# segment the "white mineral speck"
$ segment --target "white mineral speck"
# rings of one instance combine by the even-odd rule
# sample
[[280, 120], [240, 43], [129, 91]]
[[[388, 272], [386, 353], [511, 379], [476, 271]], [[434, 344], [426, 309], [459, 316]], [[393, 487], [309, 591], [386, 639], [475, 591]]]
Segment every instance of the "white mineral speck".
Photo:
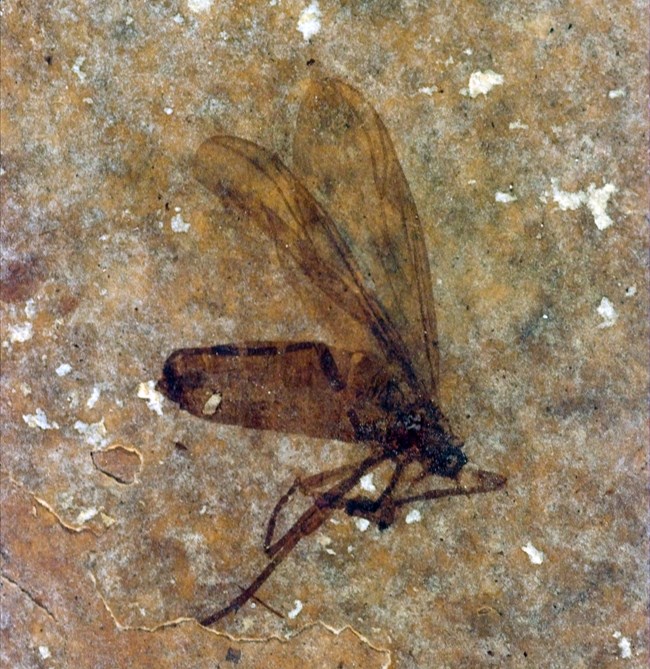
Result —
[[24, 309], [25, 314], [29, 319], [33, 319], [36, 314], [37, 310], [36, 309], [36, 305], [34, 299], [29, 298], [26, 302]]
[[72, 368], [70, 364], [66, 363], [63, 363], [56, 368], [56, 374], [60, 377], [66, 376], [68, 374], [72, 371]]
[[377, 490], [373, 482], [373, 474], [372, 472], [363, 476], [359, 481], [360, 488], [368, 492], [373, 492]]
[[412, 524], [421, 521], [422, 516], [420, 512], [416, 509], [411, 509], [408, 513], [404, 521], [408, 524]]
[[470, 97], [475, 98], [479, 95], [486, 95], [495, 86], [504, 84], [504, 76], [491, 70], [484, 71], [486, 72], [476, 71], [470, 75], [469, 84], [467, 91]]
[[77, 75], [81, 83], [84, 83], [87, 75], [80, 70], [86, 60], [85, 56], [78, 56], [71, 68], [73, 72]]
[[91, 445], [96, 447], [105, 446], [108, 440], [106, 439], [107, 431], [104, 424], [104, 417], [101, 420], [95, 423], [89, 424], [79, 420], [75, 422], [74, 429], [85, 438], [86, 442]]
[[599, 230], [603, 230], [610, 226], [613, 222], [606, 212], [607, 203], [611, 195], [615, 194], [618, 190], [615, 185], [610, 183], [606, 184], [601, 188], [596, 188], [595, 184], [591, 183], [588, 188], [586, 203], [589, 209], [594, 217], [594, 221]]
[[139, 384], [137, 394], [138, 398], [147, 400], [147, 405], [149, 409], [161, 416], [163, 415], [162, 407], [163, 395], [155, 389], [155, 382], [151, 380]]
[[286, 614], [291, 619], [292, 619], [296, 618], [299, 613], [300, 613], [303, 607], [302, 601], [298, 600], [294, 600], [294, 608]]
[[195, 12], [203, 12], [209, 10], [213, 4], [213, 0], [188, 0], [188, 10]]
[[528, 542], [522, 549], [529, 557], [532, 564], [539, 565], [543, 563], [545, 556], [543, 552], [534, 547], [532, 543]]
[[20, 324], [9, 326], [9, 340], [13, 343], [22, 343], [32, 338], [33, 332], [32, 323], [28, 322]]
[[558, 180], [553, 178], [551, 180], [553, 196], [554, 201], [558, 204], [561, 210], [574, 210], [580, 207], [585, 201], [585, 194], [583, 191], [571, 192], [562, 191], [558, 186]]
[[319, 32], [321, 27], [320, 20], [322, 16], [317, 0], [313, 0], [300, 14], [297, 26], [297, 30], [301, 32], [305, 41], [307, 41]]
[[172, 217], [171, 222], [171, 227], [174, 232], [181, 232], [186, 233], [190, 228], [190, 224], [185, 222], [182, 217], [183, 216], [179, 213]]
[[52, 430], [50, 429], [58, 430], [59, 426], [55, 421], [49, 422], [45, 413], [41, 408], [37, 408], [35, 414], [22, 415], [24, 421], [29, 427], [42, 429], [43, 430]]
[[42, 659], [48, 659], [51, 655], [50, 651], [48, 647], [44, 645], [40, 645], [38, 649], [39, 649], [39, 653]]
[[511, 203], [517, 201], [517, 197], [511, 193], [507, 192], [495, 192], [495, 201], [501, 203]]
[[82, 525], [90, 520], [96, 516], [100, 512], [94, 508], [84, 509], [84, 510], [80, 511], [75, 520], [75, 525]]
[[355, 523], [357, 527], [361, 532], [365, 532], [368, 528], [370, 526], [370, 522], [367, 519], [363, 518], [355, 518]]
[[90, 409], [94, 407], [98, 400], [100, 396], [101, 392], [99, 388], [93, 387], [92, 393], [86, 403], [86, 407]]
[[221, 404], [222, 400], [222, 394], [217, 392], [211, 395], [205, 403], [202, 409], [202, 414], [209, 416], [214, 415]]
[[608, 94], [609, 99], [614, 99], [618, 98], [623, 97], [627, 94], [626, 93], [625, 89], [617, 89], [613, 90], [610, 90]]
[[603, 320], [604, 321], [597, 326], [600, 328], [606, 328], [614, 325], [618, 317], [613, 305], [607, 297], [603, 297], [597, 309], [597, 311]]
[[553, 198], [562, 210], [574, 210], [585, 204], [594, 217], [594, 221], [599, 230], [603, 230], [612, 225], [613, 221], [606, 212], [606, 208], [611, 195], [615, 194], [618, 190], [614, 184], [608, 183], [601, 188], [597, 188], [594, 183], [590, 184], [587, 191], [567, 192], [563, 191], [559, 188], [557, 179], [551, 179]]
[[621, 659], [628, 659], [632, 657], [631, 644], [628, 638], [622, 635], [621, 631], [617, 631], [613, 633], [613, 637], [618, 640], [618, 644], [621, 654]]

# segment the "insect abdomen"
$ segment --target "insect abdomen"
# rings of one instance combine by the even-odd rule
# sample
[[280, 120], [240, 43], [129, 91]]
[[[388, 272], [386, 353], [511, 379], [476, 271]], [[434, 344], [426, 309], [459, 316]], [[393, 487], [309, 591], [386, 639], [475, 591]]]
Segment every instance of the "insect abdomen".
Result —
[[[332, 348], [320, 342], [252, 342], [177, 350], [167, 359], [158, 388], [170, 399], [194, 415], [225, 424], [235, 424], [245, 427], [306, 434], [312, 436], [354, 441], [357, 437], [348, 417], [349, 409], [363, 402], [369, 356]], [[372, 368], [376, 374], [377, 365], [372, 363]]]

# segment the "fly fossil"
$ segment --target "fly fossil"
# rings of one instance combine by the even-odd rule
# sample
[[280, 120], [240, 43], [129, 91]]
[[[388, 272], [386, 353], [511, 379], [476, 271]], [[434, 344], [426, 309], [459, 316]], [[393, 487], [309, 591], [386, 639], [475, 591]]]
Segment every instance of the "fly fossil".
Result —
[[[319, 292], [332, 318], [332, 304], [352, 318], [365, 332], [365, 345], [349, 351], [316, 341], [254, 342], [175, 350], [167, 359], [158, 387], [168, 398], [193, 415], [219, 423], [357, 443], [367, 451], [358, 462], [297, 479], [277, 503], [269, 519], [263, 544], [269, 562], [251, 583], [223, 607], [204, 617], [202, 624], [211, 625], [249, 602], [301, 539], [317, 531], [337, 510], [375, 523], [382, 531], [394, 522], [401, 508], [418, 501], [496, 491], [506, 484], [505, 476], [471, 466], [438, 404], [439, 360], [431, 277], [420, 220], [412, 196], [386, 128], [374, 109], [357, 90], [337, 80], [311, 81], [299, 111], [293, 149], [295, 174], [274, 154], [253, 143], [237, 137], [222, 135], [210, 138], [199, 147], [192, 168], [201, 183], [276, 245], [280, 259], [290, 260]], [[276, 524], [281, 511], [298, 490], [313, 501], [288, 530], [276, 540]], [[392, 470], [383, 491], [374, 498], [354, 493], [362, 477], [388, 462]], [[431, 476], [450, 481], [446, 487], [421, 488]]]

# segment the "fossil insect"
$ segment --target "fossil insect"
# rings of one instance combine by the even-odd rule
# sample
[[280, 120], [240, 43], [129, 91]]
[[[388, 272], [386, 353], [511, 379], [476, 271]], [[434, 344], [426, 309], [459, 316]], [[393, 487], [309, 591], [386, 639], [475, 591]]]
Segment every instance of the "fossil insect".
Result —
[[[329, 319], [345, 311], [365, 332], [365, 344], [350, 351], [320, 342], [255, 342], [176, 350], [167, 358], [158, 387], [168, 398], [193, 415], [220, 423], [359, 443], [359, 462], [297, 479], [277, 503], [270, 516], [263, 545], [269, 561], [255, 579], [226, 605], [203, 618], [203, 625], [211, 625], [249, 601], [301, 539], [313, 533], [338, 510], [387, 528], [394, 522], [401, 508], [416, 501], [496, 491], [506, 484], [505, 476], [469, 465], [460, 439], [454, 435], [438, 404], [439, 362], [431, 277], [420, 220], [412, 196], [386, 128], [372, 106], [352, 87], [334, 79], [310, 82], [298, 114], [292, 172], [275, 155], [254, 143], [232, 136], [214, 136], [199, 146], [192, 169], [200, 182], [241, 216], [241, 221], [274, 242], [279, 256], [308, 278], [312, 289], [319, 291]], [[280, 538], [275, 539], [278, 516], [298, 490], [312, 499], [311, 505]], [[354, 492], [362, 477], [388, 462], [393, 469], [384, 489], [375, 498]], [[431, 477], [439, 485], [425, 489]], [[440, 488], [441, 478], [450, 483]]]

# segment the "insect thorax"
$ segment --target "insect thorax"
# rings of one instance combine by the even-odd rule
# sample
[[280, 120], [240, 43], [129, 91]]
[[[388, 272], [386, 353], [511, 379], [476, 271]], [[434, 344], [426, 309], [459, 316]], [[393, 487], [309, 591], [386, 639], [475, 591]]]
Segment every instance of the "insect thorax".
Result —
[[452, 432], [446, 420], [436, 405], [431, 402], [422, 402], [403, 409], [398, 409], [388, 415], [388, 422], [374, 425], [375, 430], [386, 428], [382, 441], [388, 457], [405, 462], [419, 462], [427, 473], [454, 478], [466, 463], [467, 459], [462, 450], [463, 444]]

